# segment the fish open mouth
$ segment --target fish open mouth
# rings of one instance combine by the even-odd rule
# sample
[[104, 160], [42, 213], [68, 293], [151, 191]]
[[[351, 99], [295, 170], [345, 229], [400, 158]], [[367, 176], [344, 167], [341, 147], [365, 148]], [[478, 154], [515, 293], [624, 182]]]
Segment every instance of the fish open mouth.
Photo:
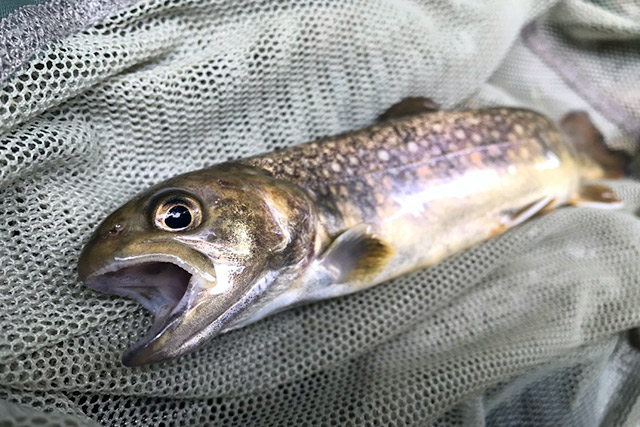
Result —
[[[176, 329], [180, 328], [184, 318], [205, 285], [215, 283], [215, 276], [200, 272], [177, 257], [153, 255], [129, 259], [116, 259], [104, 267], [83, 279], [88, 287], [99, 292], [130, 298], [138, 302], [154, 315], [154, 321], [149, 330], [126, 350], [123, 356], [123, 363], [129, 366], [139, 365], [153, 361], [166, 359], [180, 354], [182, 342], [190, 339], [193, 331], [189, 330], [175, 333]], [[169, 346], [166, 341], [170, 336], [175, 342]]]
[[92, 275], [86, 282], [87, 286], [97, 291], [127, 297], [135, 300], [156, 316], [161, 312], [168, 313], [176, 307], [185, 294], [192, 278], [192, 274], [176, 264], [169, 262], [151, 261], [122, 267], [99, 274]]
[[261, 278], [248, 289], [240, 288], [240, 292], [233, 292], [227, 271], [239, 271], [222, 263], [210, 271], [203, 271], [175, 256], [154, 254], [128, 258], [116, 258], [98, 270], [90, 273], [81, 267], [81, 277], [89, 288], [100, 292], [134, 299], [154, 315], [153, 323], [147, 332], [125, 350], [121, 359], [126, 366], [135, 366], [172, 359], [196, 348], [198, 344], [211, 337], [224, 332], [234, 324], [235, 318], [265, 288], [264, 283], [269, 277]]

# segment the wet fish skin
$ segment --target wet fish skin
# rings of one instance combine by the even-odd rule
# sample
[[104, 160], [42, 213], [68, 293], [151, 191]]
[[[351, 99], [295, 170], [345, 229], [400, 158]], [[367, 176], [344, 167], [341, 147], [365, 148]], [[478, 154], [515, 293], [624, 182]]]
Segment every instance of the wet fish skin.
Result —
[[[354, 132], [178, 176], [145, 191], [108, 217], [90, 240], [79, 259], [79, 276], [93, 289], [135, 298], [156, 315], [151, 331], [123, 355], [124, 364], [135, 365], [164, 360], [184, 354], [221, 332], [244, 326], [293, 305], [355, 292], [434, 263], [510, 228], [528, 205], [548, 209], [570, 203], [584, 180], [602, 177], [606, 171], [595, 161], [574, 148], [546, 117], [528, 110], [501, 108], [465, 111], [438, 111], [391, 120]], [[196, 217], [200, 209], [202, 221], [183, 231], [159, 229], [165, 217], [155, 218], [160, 207], [182, 200]], [[157, 267], [157, 263], [166, 263], [162, 282], [143, 270]]]
[[393, 245], [397, 253], [379, 279], [384, 280], [433, 264], [450, 255], [492, 236], [505, 220], [505, 214], [550, 195], [557, 207], [566, 204], [584, 178], [596, 179], [603, 176], [603, 170], [596, 162], [576, 151], [548, 118], [529, 110], [504, 108], [465, 111], [439, 111], [380, 123], [369, 128], [253, 158], [242, 163], [263, 168], [279, 178], [295, 183], [309, 191], [318, 207], [321, 220], [328, 234], [335, 235], [358, 224], [369, 224], [374, 234]]

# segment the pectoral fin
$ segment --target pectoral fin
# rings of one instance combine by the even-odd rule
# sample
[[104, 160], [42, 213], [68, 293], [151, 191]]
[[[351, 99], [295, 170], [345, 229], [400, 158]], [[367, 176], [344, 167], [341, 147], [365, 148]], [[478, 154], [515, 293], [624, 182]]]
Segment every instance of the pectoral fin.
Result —
[[407, 97], [393, 105], [377, 118], [379, 122], [421, 113], [434, 112], [440, 110], [440, 105], [429, 98], [423, 97]]
[[569, 203], [574, 206], [587, 207], [591, 207], [603, 209], [617, 209], [623, 207], [623, 202], [619, 199], [611, 188], [607, 186], [599, 184], [582, 184], [574, 195], [570, 198]]
[[358, 225], [344, 232], [334, 240], [321, 257], [320, 262], [322, 267], [331, 274], [334, 284], [363, 284], [372, 279], [384, 269], [389, 262], [394, 252], [393, 248], [377, 237], [371, 234], [370, 227], [363, 225]]

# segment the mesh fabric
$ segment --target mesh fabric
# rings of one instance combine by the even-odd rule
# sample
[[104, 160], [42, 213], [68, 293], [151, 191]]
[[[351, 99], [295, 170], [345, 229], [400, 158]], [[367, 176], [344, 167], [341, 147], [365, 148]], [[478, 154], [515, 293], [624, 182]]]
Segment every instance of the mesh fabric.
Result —
[[[139, 191], [167, 177], [226, 160], [260, 153], [371, 124], [388, 106], [407, 96], [429, 96], [446, 107], [490, 105], [532, 106], [557, 120], [570, 109], [587, 109], [611, 146], [635, 151], [640, 102], [632, 94], [640, 67], [640, 57], [625, 50], [640, 37], [636, 9], [624, 2], [552, 1], [256, 1], [144, 0], [123, 9], [123, 1], [100, 2], [119, 11], [96, 24], [96, 15], [79, 16], [73, 34], [59, 31], [69, 22], [57, 17], [59, 26], [43, 35], [43, 43], [8, 69], [0, 87], [0, 400], [0, 420], [17, 425], [52, 412], [60, 426], [94, 421], [104, 425], [458, 425], [623, 424], [638, 419], [638, 350], [630, 345], [625, 331], [640, 324], [640, 224], [635, 215], [640, 203], [640, 185], [630, 179], [610, 183], [626, 204], [624, 210], [608, 211], [586, 208], [562, 208], [432, 267], [354, 295], [292, 310], [215, 339], [197, 352], [168, 363], [132, 369], [121, 366], [120, 352], [150, 326], [150, 316], [135, 302], [94, 293], [80, 284], [74, 269], [80, 249], [99, 220]], [[19, 36], [30, 37], [28, 29], [6, 28], [0, 37]], [[604, 54], [592, 46], [604, 40], [618, 47]], [[60, 3], [51, 2], [62, 17], [69, 11]], [[572, 64], [568, 72], [555, 57]]]

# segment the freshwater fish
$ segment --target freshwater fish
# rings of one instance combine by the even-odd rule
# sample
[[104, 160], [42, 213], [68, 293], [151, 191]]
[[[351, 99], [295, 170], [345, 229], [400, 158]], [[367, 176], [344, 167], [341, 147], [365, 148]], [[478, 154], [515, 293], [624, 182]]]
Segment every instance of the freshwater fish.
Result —
[[538, 214], [569, 204], [619, 208], [621, 204], [612, 190], [591, 180], [621, 176], [626, 159], [623, 154], [607, 150], [601, 135], [583, 112], [568, 115], [559, 130], [547, 117], [526, 109], [501, 108], [455, 111], [443, 111], [427, 98], [410, 98], [391, 108], [376, 125], [357, 131], [176, 176], [141, 193], [103, 220], [84, 248], [78, 263], [79, 276], [91, 290], [132, 298], [154, 314], [155, 319], [149, 331], [123, 353], [123, 364], [135, 366], [174, 358], [193, 350], [219, 334], [247, 325], [292, 306], [353, 293], [438, 262], [451, 255], [497, 235]]

